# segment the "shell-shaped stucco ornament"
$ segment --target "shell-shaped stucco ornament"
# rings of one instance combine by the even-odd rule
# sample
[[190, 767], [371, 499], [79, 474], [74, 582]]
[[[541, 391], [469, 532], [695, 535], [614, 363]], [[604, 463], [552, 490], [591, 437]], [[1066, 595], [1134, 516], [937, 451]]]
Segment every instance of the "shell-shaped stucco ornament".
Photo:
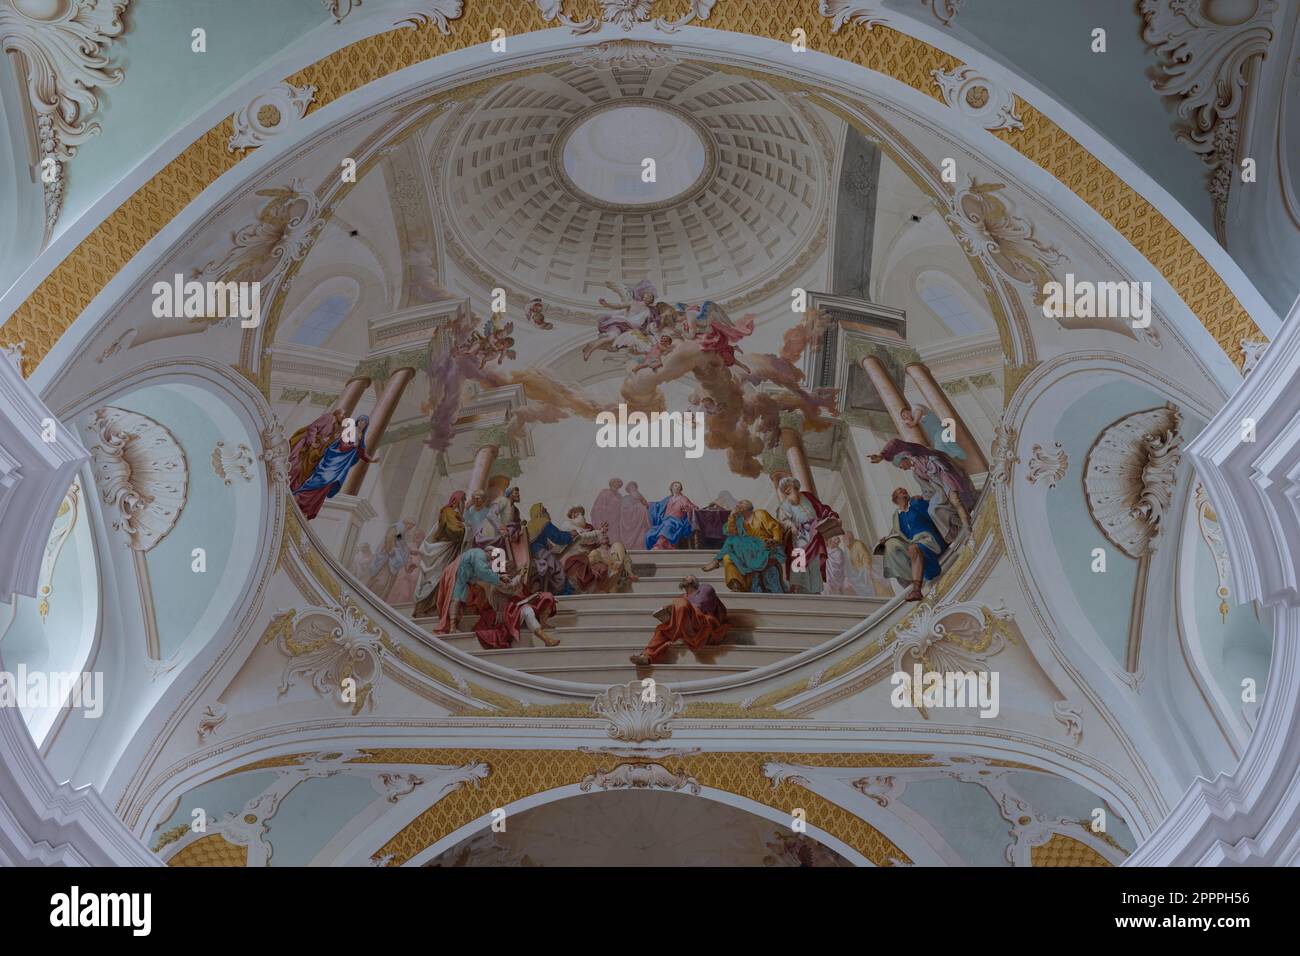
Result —
[[1181, 455], [1180, 414], [1175, 406], [1167, 404], [1163, 407], [1132, 413], [1103, 429], [1085, 459], [1084, 484], [1088, 509], [1096, 524], [1109, 541], [1130, 557], [1139, 558], [1154, 552], [1164, 514], [1170, 510]]
[[683, 710], [684, 702], [680, 695], [668, 688], [650, 681], [634, 680], [625, 685], [612, 686], [593, 701], [592, 710], [609, 722], [608, 735], [614, 739], [632, 742], [663, 739], [671, 736], [669, 721]]
[[97, 489], [111, 516], [113, 527], [125, 533], [132, 549], [146, 552], [159, 543], [176, 524], [186, 503], [188, 486], [188, 467], [185, 452], [170, 431], [151, 417], [113, 406], [104, 406], [94, 411], [92, 422], [85, 427], [94, 441], [90, 446]]

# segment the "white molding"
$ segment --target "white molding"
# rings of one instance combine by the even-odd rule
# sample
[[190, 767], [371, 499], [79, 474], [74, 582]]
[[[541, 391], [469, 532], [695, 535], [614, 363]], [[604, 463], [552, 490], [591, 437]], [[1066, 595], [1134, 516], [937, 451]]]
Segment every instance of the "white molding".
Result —
[[[1216, 509], [1233, 568], [1236, 600], [1257, 600], [1274, 609], [1274, 651], [1259, 720], [1238, 767], [1231, 773], [1197, 781], [1156, 831], [1128, 862], [1133, 865], [1300, 865], [1300, 589], [1295, 558], [1300, 551], [1300, 345], [1300, 305], [1298, 301], [1254, 371], [1187, 450]], [[1242, 441], [1242, 421], [1248, 417], [1255, 421], [1256, 441]]]
[[[72, 429], [61, 425], [20, 374], [20, 352], [13, 357], [0, 355], [0, 541], [6, 542], [0, 549], [0, 603], [9, 603], [13, 594], [35, 595], [51, 526], [61, 503], [82, 464], [90, 457]], [[43, 441], [43, 434], [52, 435], [54, 441]]]

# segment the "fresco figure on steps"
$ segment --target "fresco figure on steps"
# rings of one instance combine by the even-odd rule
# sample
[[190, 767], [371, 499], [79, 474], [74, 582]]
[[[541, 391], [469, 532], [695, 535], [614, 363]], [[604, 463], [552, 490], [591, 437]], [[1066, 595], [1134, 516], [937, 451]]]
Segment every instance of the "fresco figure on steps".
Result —
[[906, 488], [900, 487], [892, 491], [891, 500], [897, 508], [892, 518], [892, 529], [876, 547], [876, 554], [883, 554], [884, 575], [910, 586], [905, 599], [919, 602], [922, 598], [922, 583], [940, 576], [941, 568], [939, 558], [946, 551], [946, 546], [929, 514], [929, 502], [923, 497], [910, 495]]
[[912, 472], [929, 502], [929, 516], [946, 542], [951, 544], [962, 531], [968, 531], [970, 527], [970, 512], [976, 502], [976, 491], [965, 471], [944, 452], [906, 441], [896, 437], [887, 442], [880, 453], [869, 455], [870, 462], [888, 461], [901, 470]]
[[782, 575], [787, 557], [783, 542], [784, 530], [779, 522], [765, 510], [754, 508], [752, 502], [743, 499], [737, 502], [726, 522], [724, 530], [726, 536], [722, 547], [702, 569], [709, 572], [721, 566], [724, 570], [726, 585], [729, 590], [743, 592], [783, 593], [786, 589]]
[[681, 482], [675, 481], [670, 484], [668, 496], [652, 504], [649, 509], [648, 518], [651, 526], [644, 539], [646, 549], [660, 550], [681, 548], [688, 544], [695, 529], [693, 519], [697, 506], [684, 495]]
[[611, 540], [626, 544], [622, 537], [621, 526], [621, 513], [623, 480], [619, 478], [611, 478], [608, 483], [608, 487], [600, 491], [591, 509], [591, 520], [598, 527], [603, 524], [609, 527]]
[[684, 595], [676, 598], [667, 609], [666, 619], [661, 618], [650, 641], [642, 652], [631, 656], [630, 661], [639, 666], [648, 666], [659, 663], [673, 643], [681, 642], [694, 651], [723, 642], [730, 629], [726, 608], [711, 585], [699, 582], [694, 576], [688, 575], [680, 581], [679, 586]]
[[649, 502], [640, 492], [637, 482], [628, 482], [620, 504], [620, 512], [618, 524], [620, 531], [620, 540], [629, 548], [644, 548], [644, 543], [651, 526], [649, 518]]
[[[788, 475], [780, 479], [778, 486], [780, 498], [776, 516], [789, 534], [787, 557], [787, 577], [792, 591], [816, 594], [822, 593], [826, 575], [825, 561], [827, 553], [826, 537], [840, 534], [839, 515], [810, 493], [802, 490], [798, 479]], [[802, 565], [804, 570], [797, 570], [796, 565]]]
[[465, 543], [465, 528], [463, 517], [466, 493], [457, 489], [450, 497], [448, 502], [439, 512], [437, 524], [425, 537], [418, 549], [419, 578], [414, 593], [415, 605], [413, 617], [423, 617], [434, 613], [437, 603], [437, 587], [445, 569], [457, 561]]

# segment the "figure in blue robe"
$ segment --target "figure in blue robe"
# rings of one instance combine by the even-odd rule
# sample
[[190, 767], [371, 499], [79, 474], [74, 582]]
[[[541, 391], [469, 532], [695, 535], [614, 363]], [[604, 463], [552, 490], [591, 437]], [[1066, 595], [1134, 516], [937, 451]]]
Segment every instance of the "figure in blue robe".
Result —
[[328, 447], [308, 479], [293, 494], [305, 518], [309, 520], [316, 516], [327, 498], [332, 498], [340, 491], [352, 468], [360, 461], [375, 463], [380, 459], [368, 455], [365, 444], [365, 436], [370, 420], [368, 416], [362, 415], [355, 420], [355, 442], [347, 442], [342, 435]]
[[[892, 531], [877, 545], [876, 553], [883, 554], [884, 576], [911, 585], [909, 600], [920, 600], [922, 579], [928, 581], [938, 577], [942, 570], [939, 558], [947, 548], [929, 513], [929, 502], [923, 497], [910, 495], [905, 488], [897, 488], [891, 498], [898, 509], [894, 514]], [[917, 577], [910, 549], [914, 544], [919, 551], [921, 562], [921, 575]]]
[[[680, 482], [672, 482], [669, 496], [650, 505], [648, 515], [651, 527], [645, 538], [645, 549], [679, 548], [689, 540], [694, 531], [692, 516], [698, 507], [683, 494]], [[661, 538], [666, 544], [658, 544]]]
[[[573, 588], [566, 576], [558, 555], [573, 542], [575, 535], [557, 528], [548, 518], [535, 533], [531, 533], [529, 548], [532, 556], [532, 589], [549, 592], [556, 596], [573, 594]], [[533, 506], [536, 514], [546, 514], [539, 506]], [[530, 528], [534, 526], [531, 520]]]

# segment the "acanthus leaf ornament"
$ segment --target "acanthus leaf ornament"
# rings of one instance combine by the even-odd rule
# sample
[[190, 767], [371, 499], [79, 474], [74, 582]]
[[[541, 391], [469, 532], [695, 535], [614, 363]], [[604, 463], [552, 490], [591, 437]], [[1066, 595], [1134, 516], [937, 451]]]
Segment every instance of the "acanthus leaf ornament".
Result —
[[[987, 657], [998, 654], [1014, 636], [1011, 631], [1012, 615], [1001, 607], [991, 608], [972, 601], [947, 605], [919, 604], [909, 617], [896, 628], [893, 649], [893, 667], [895, 672], [911, 674], [913, 665], [919, 665], [924, 672], [957, 673], [987, 673]], [[926, 707], [917, 705], [922, 717], [928, 718]]]
[[231, 236], [232, 248], [222, 257], [209, 262], [194, 275], [200, 280], [261, 282], [263, 301], [270, 301], [270, 291], [267, 287], [287, 273], [291, 265], [305, 257], [325, 222], [319, 200], [301, 178], [295, 178], [288, 185], [258, 190], [256, 194], [268, 200], [256, 215], [256, 221], [239, 228]]
[[864, 26], [868, 31], [876, 26], [889, 23], [885, 13], [874, 2], [861, 2], [861, 0], [819, 0], [819, 14], [832, 20], [831, 31], [836, 34], [848, 23]]
[[[263, 637], [264, 643], [274, 640], [279, 650], [290, 658], [283, 671], [278, 692], [282, 695], [287, 693], [300, 676], [307, 677], [311, 685], [319, 694], [352, 704], [351, 711], [354, 716], [367, 706], [373, 710], [382, 676], [383, 631], [369, 619], [350, 593], [343, 590], [338, 606], [308, 608], [301, 612], [293, 609], [279, 612], [273, 616]], [[344, 693], [350, 679], [354, 693], [350, 701]]]
[[962, 66], [950, 71], [936, 69], [931, 71], [947, 105], [990, 131], [1009, 129], [1023, 129], [1023, 123], [1015, 111], [1015, 96], [1008, 90], [984, 76], [971, 66]]
[[285, 132], [304, 117], [315, 97], [316, 87], [310, 85], [298, 87], [288, 83], [278, 83], [253, 97], [249, 103], [231, 117], [234, 130], [226, 149], [231, 152], [256, 148]]
[[1005, 483], [1011, 479], [1015, 465], [1020, 462], [1017, 447], [1019, 439], [1018, 430], [1013, 426], [1006, 424], [995, 425], [995, 431], [990, 453], [989, 480], [996, 483]]
[[1243, 114], [1256, 62], [1265, 57], [1274, 35], [1274, 15], [1279, 8], [1275, 0], [1257, 0], [1244, 20], [1232, 5], [1174, 0], [1141, 0], [1139, 9], [1145, 23], [1141, 34], [1150, 51], [1158, 57], [1161, 78], [1152, 82], [1153, 89], [1161, 95], [1178, 99], [1176, 109], [1181, 121], [1176, 131], [1177, 140], [1198, 154], [1211, 169], [1208, 188], [1215, 205], [1215, 223], [1221, 242], [1225, 234], [1228, 195], [1235, 171]]
[[575, 35], [583, 35], [598, 32], [607, 23], [626, 32], [641, 24], [647, 24], [662, 32], [673, 33], [689, 23], [707, 20], [718, 0], [689, 0], [687, 11], [678, 18], [652, 17], [656, 0], [598, 0], [601, 10], [600, 16], [589, 16], [577, 21], [564, 11], [568, 0], [533, 0], [544, 22], [568, 26]]
[[[104, 52], [123, 31], [122, 16], [131, 0], [83, 0], [54, 4], [17, 0], [0, 4], [0, 48], [21, 58], [29, 102], [38, 136], [37, 148], [41, 159], [64, 165], [74, 157], [78, 146], [101, 130], [93, 118], [100, 105], [96, 90], [119, 84], [125, 76], [121, 68], [114, 68]], [[64, 172], [60, 167], [52, 182], [44, 182], [47, 239], [61, 210]]]
[[1032, 447], [1033, 454], [1028, 463], [1026, 479], [1030, 484], [1036, 484], [1042, 480], [1046, 480], [1048, 489], [1053, 488], [1062, 480], [1068, 468], [1068, 457], [1060, 442], [1054, 442], [1054, 452], [1046, 452], [1041, 444], [1035, 443]]
[[988, 269], [1020, 285], [1032, 288], [1034, 304], [1041, 305], [1046, 301], [1045, 285], [1054, 280], [1051, 269], [1065, 258], [1059, 250], [1038, 239], [1033, 223], [1017, 214], [1010, 198], [1002, 191], [1008, 187], [1001, 183], [980, 183], [972, 178], [954, 196], [945, 217], [957, 240], [969, 257], [979, 259]]
[[1180, 414], [1173, 404], [1133, 413], [1118, 420], [1102, 431], [1087, 454], [1084, 465], [1084, 486], [1088, 510], [1098, 527], [1109, 541], [1131, 558], [1142, 558], [1155, 550], [1164, 517], [1171, 509], [1181, 455]]
[[594, 787], [604, 791], [620, 789], [660, 789], [674, 791], [685, 789], [697, 796], [702, 790], [699, 782], [683, 770], [674, 773], [659, 763], [623, 763], [608, 771], [600, 769], [585, 776], [578, 786], [584, 792], [589, 792]]
[[395, 27], [417, 29], [432, 23], [444, 35], [450, 35], [450, 21], [459, 19], [463, 11], [463, 0], [421, 0], [407, 16], [395, 22]]
[[224, 486], [231, 486], [237, 477], [245, 482], [251, 482], [254, 460], [251, 449], [245, 444], [241, 443], [232, 449], [223, 441], [219, 440], [214, 447], [210, 460], [215, 474], [222, 479]]

